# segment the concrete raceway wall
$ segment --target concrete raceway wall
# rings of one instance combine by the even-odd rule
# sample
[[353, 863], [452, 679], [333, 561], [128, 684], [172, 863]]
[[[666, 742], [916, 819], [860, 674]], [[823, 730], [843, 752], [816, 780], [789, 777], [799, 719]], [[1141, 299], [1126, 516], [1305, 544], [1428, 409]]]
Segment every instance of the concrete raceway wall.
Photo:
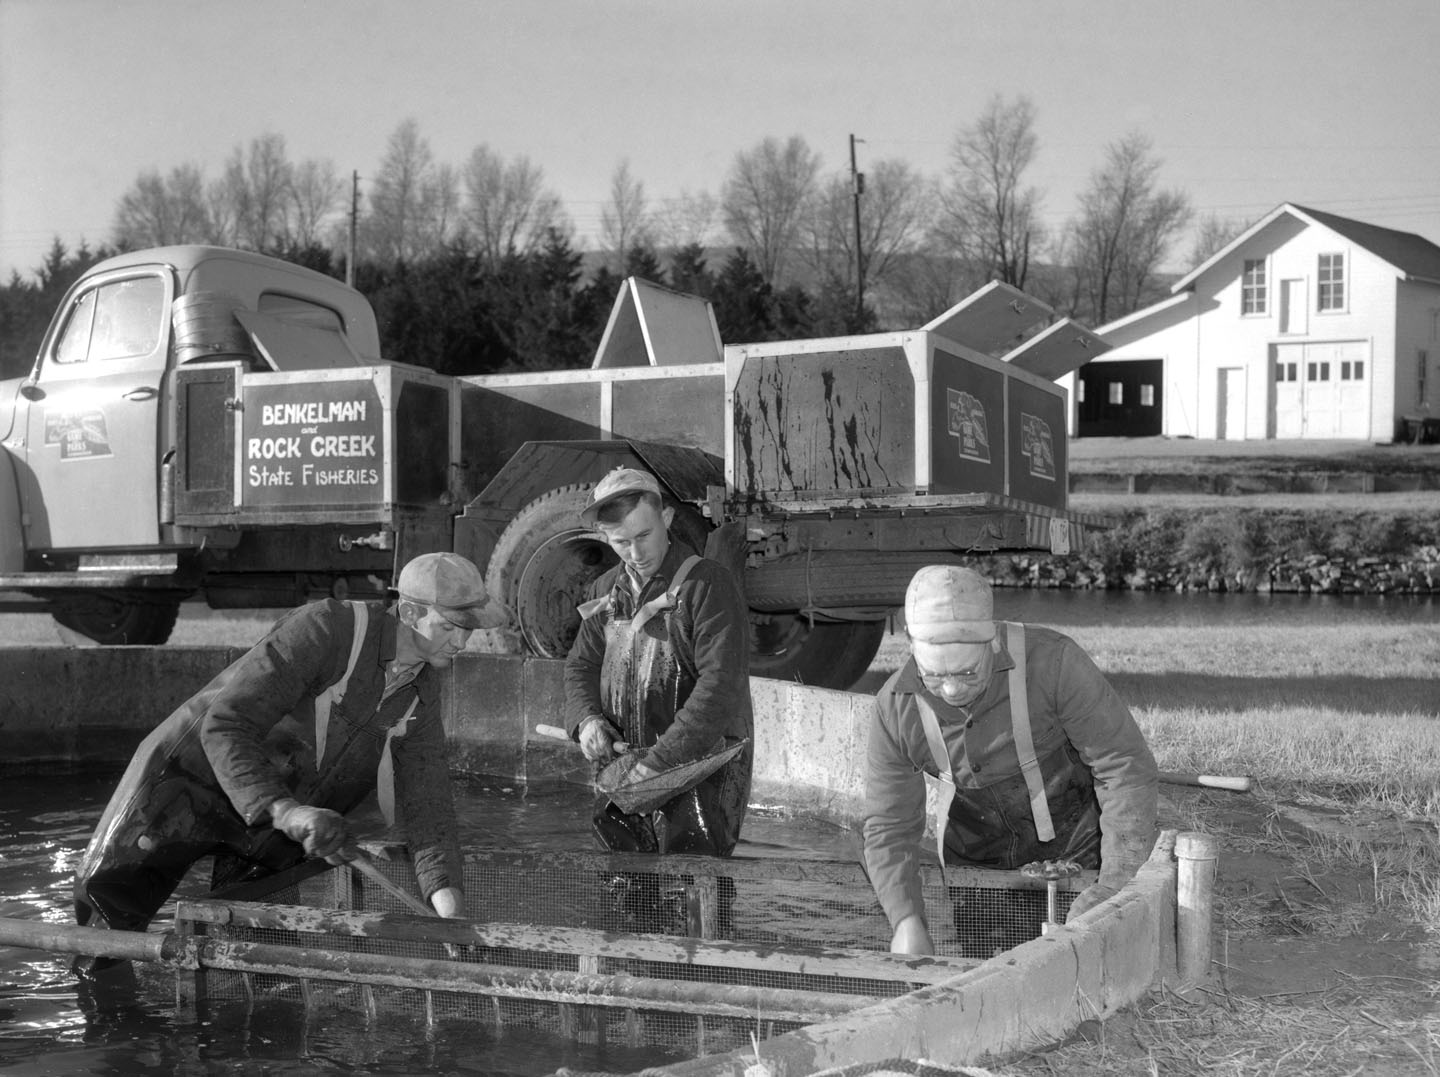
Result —
[[[947, 982], [767, 1041], [761, 1050], [772, 1077], [793, 1077], [840, 1065], [909, 1057], [956, 1065], [1058, 1040], [1084, 1020], [1108, 1016], [1136, 1000], [1155, 983], [1175, 983], [1176, 876], [1173, 833], [1162, 837], [1148, 863], [1123, 893], [1049, 935], [1026, 943]], [[242, 652], [232, 648], [94, 648], [0, 648], [0, 731], [8, 748], [1, 768], [123, 763], [148, 730]], [[750, 683], [756, 718], [753, 802], [853, 827], [859, 820], [872, 697], [756, 678]], [[537, 735], [536, 724], [562, 724], [561, 661], [467, 653], [458, 660], [448, 681], [443, 712], [456, 771], [524, 780], [589, 781], [589, 770], [574, 745]], [[756, 1058], [748, 1050], [681, 1063], [653, 1072], [671, 1077], [740, 1077]]]

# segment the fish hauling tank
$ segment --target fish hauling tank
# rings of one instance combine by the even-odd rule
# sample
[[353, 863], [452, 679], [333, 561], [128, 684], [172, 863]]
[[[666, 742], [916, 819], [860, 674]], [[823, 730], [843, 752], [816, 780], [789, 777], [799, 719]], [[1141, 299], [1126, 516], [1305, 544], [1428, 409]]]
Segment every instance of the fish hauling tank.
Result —
[[145, 993], [172, 998], [177, 1012], [197, 1020], [319, 1028], [341, 1021], [363, 1033], [419, 1042], [453, 1036], [549, 1045], [587, 1069], [648, 1068], [766, 1047], [789, 1032], [856, 1014], [883, 1001], [944, 983], [1056, 925], [1093, 872], [1046, 877], [1040, 873], [926, 869], [924, 893], [938, 953], [931, 958], [889, 954], [890, 929], [860, 865], [854, 861], [786, 856], [714, 858], [523, 848], [467, 850], [465, 918], [441, 919], [421, 900], [404, 846], [368, 842], [349, 863], [333, 867], [314, 860], [265, 881], [175, 901], [173, 922], [135, 933], [38, 924], [17, 939], [13, 921], [1, 926], [7, 943], [131, 958]]

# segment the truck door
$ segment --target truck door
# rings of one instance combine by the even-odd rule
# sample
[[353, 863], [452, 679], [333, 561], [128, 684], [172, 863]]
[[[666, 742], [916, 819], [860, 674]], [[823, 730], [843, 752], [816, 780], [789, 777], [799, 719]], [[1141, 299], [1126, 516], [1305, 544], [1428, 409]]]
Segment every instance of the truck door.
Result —
[[161, 398], [168, 354], [169, 314], [174, 288], [170, 273], [157, 267], [149, 269], [127, 269], [95, 277], [71, 297], [46, 339], [33, 383], [23, 391], [29, 400], [24, 457], [30, 474], [21, 485], [29, 549], [50, 549], [148, 546], [159, 539], [158, 501]]

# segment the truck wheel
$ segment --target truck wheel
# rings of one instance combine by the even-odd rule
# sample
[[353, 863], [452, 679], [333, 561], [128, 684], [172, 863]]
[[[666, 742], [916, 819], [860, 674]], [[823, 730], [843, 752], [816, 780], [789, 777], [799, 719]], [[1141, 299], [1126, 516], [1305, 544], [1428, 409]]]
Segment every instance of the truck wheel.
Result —
[[[502, 533], [487, 565], [487, 590], [511, 607], [527, 650], [542, 657], [566, 657], [581, 622], [576, 607], [585, 600], [591, 583], [619, 561], [616, 555], [593, 530], [580, 523], [580, 513], [589, 502], [594, 483], [565, 486], [545, 494], [523, 507]], [[671, 532], [701, 552], [708, 526], [694, 509], [677, 504]]]
[[750, 673], [754, 676], [793, 681], [819, 687], [847, 689], [863, 676], [873, 661], [883, 639], [886, 626], [884, 621], [811, 622], [801, 614], [770, 614], [757, 617], [753, 627]]
[[177, 619], [179, 602], [159, 602], [124, 600], [98, 596], [56, 611], [51, 615], [58, 624], [102, 645], [157, 645], [165, 643], [169, 638]]

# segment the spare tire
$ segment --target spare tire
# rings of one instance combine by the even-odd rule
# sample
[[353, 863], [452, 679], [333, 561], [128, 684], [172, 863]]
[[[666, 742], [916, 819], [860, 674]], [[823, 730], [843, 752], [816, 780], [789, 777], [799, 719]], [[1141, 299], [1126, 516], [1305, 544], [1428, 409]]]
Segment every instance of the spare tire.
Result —
[[[487, 590], [511, 607], [527, 651], [545, 657], [566, 657], [577, 633], [580, 619], [577, 610], [595, 579], [618, 563], [618, 557], [594, 530], [581, 522], [580, 513], [589, 502], [595, 483], [582, 483], [554, 489], [524, 506], [502, 533], [487, 564]], [[703, 552], [708, 525], [689, 505], [671, 505], [676, 510], [670, 533]]]

